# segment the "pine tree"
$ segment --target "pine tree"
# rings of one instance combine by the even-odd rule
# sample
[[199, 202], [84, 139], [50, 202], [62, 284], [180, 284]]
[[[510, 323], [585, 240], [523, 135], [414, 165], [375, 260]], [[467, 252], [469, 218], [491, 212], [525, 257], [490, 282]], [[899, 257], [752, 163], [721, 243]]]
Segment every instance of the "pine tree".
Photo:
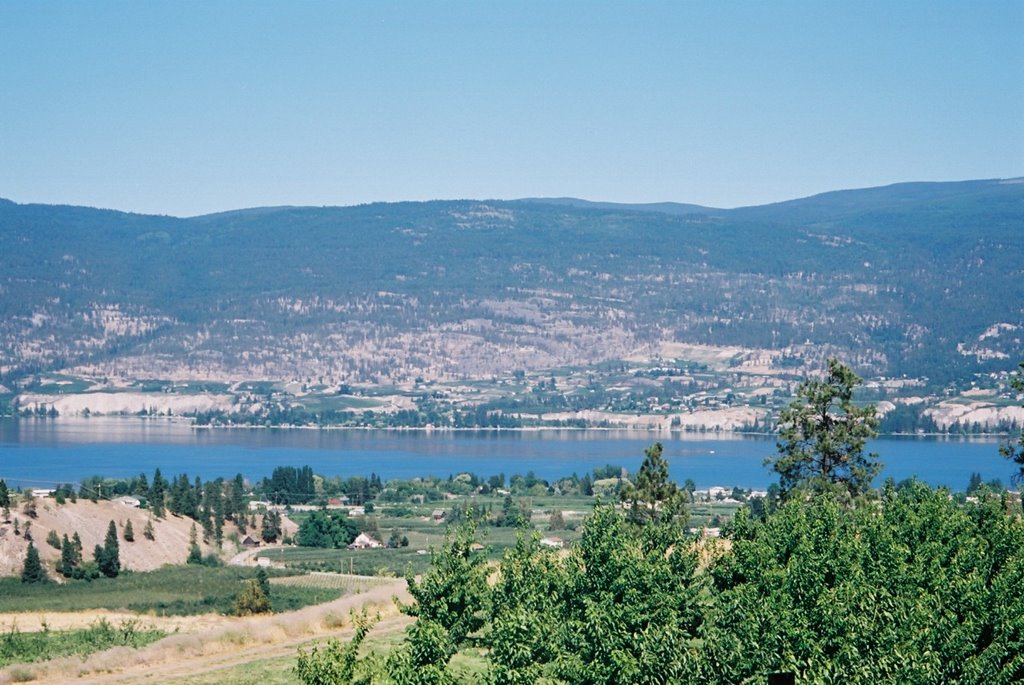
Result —
[[657, 442], [645, 451], [645, 458], [635, 478], [635, 483], [626, 485], [621, 492], [620, 497], [623, 502], [629, 505], [628, 521], [638, 525], [675, 521], [681, 524], [685, 522], [685, 495], [669, 477], [667, 460], [663, 457], [663, 445]]
[[123, 537], [126, 542], [133, 542], [135, 538], [134, 537], [134, 532], [132, 522], [131, 520], [128, 520], [125, 525], [123, 532]]
[[9, 508], [11, 503], [9, 490], [4, 480], [0, 478], [0, 507], [5, 508]]
[[77, 566], [75, 545], [64, 534], [61, 545], [61, 559], [57, 567], [57, 571], [62, 575], [66, 577], [72, 577], [74, 574], [74, 570]]
[[149, 540], [155, 540], [155, 532], [153, 527], [152, 520], [147, 520], [143, 533], [144, 537]]
[[117, 576], [120, 570], [119, 549], [119, 545], [116, 525], [114, 521], [110, 521], [104, 544], [101, 548], [98, 544], [94, 552], [94, 556], [96, 560], [99, 572], [104, 575], [112, 578]]
[[271, 595], [271, 591], [269, 579], [267, 572], [263, 567], [259, 567], [256, 574], [256, 579], [263, 594], [269, 599]]
[[164, 503], [166, 488], [166, 480], [162, 477], [159, 467], [155, 472], [152, 484], [149, 489], [149, 504], [154, 516], [158, 518], [163, 518], [164, 514]]
[[83, 560], [83, 545], [80, 537], [77, 531], [74, 531], [72, 538], [72, 543], [75, 555], [74, 558], [76, 566], [81, 564]]
[[834, 358], [830, 358], [824, 380], [806, 380], [797, 389], [797, 399], [781, 412], [779, 423], [778, 457], [768, 460], [780, 477], [779, 485], [785, 498], [795, 489], [807, 488], [814, 492], [839, 488], [852, 496], [866, 492], [881, 466], [876, 454], [864, 454], [866, 442], [877, 435], [878, 421], [874, 405], [859, 407], [852, 401], [854, 389], [863, 382], [852, 370]]
[[217, 479], [214, 490], [213, 509], [214, 538], [218, 547], [221, 547], [223, 543], [223, 524], [227, 514], [226, 507], [228, 503], [224, 495], [224, 484], [222, 479]]
[[229, 512], [230, 517], [244, 529], [245, 523], [245, 517], [246, 509], [244, 480], [242, 474], [238, 473], [234, 478], [231, 485]]
[[49, 579], [41, 563], [38, 551], [34, 546], [30, 541], [27, 551], [21, 576], [22, 583], [30, 583], [45, 582]]
[[189, 553], [187, 559], [187, 564], [202, 564], [202, 553], [198, 544], [197, 531], [195, 523], [193, 523], [190, 532], [190, 544]]
[[216, 484], [214, 481], [208, 482], [203, 488], [197, 476], [196, 483], [196, 491], [201, 493], [199, 512], [199, 519], [202, 525], [204, 542], [209, 543], [214, 535], [214, 502], [218, 495], [216, 491]]
[[264, 542], [276, 542], [280, 534], [280, 515], [274, 511], [267, 511], [263, 517], [261, 536]]

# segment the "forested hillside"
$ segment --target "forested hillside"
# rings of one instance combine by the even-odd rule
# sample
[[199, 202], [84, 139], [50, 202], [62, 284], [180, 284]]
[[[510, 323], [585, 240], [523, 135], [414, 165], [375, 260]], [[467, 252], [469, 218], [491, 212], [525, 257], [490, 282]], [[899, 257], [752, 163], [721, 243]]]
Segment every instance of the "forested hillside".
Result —
[[867, 374], [925, 376], [940, 382], [1011, 367], [1024, 353], [1019, 328], [1024, 322], [1024, 183], [1000, 181], [976, 182], [908, 185], [833, 193], [762, 207], [722, 210], [683, 205], [612, 205], [565, 200], [445, 201], [332, 208], [292, 207], [253, 209], [185, 219], [83, 208], [0, 203], [0, 383], [9, 384], [41, 371], [72, 369], [124, 373], [138, 378], [317, 379], [325, 383], [389, 383], [424, 378], [476, 378], [614, 359], [670, 341], [784, 350], [790, 358], [819, 360], [837, 354]]

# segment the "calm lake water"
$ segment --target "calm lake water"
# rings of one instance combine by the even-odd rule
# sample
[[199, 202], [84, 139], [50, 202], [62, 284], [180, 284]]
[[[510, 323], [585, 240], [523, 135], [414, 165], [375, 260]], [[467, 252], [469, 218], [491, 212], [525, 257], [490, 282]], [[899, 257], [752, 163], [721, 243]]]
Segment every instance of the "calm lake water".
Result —
[[[611, 463], [634, 470], [641, 464], [644, 448], [656, 441], [662, 442], [675, 480], [693, 479], [700, 488], [718, 485], [764, 488], [776, 479], [762, 461], [776, 450], [774, 438], [728, 435], [710, 437], [688, 434], [635, 431], [478, 431], [454, 432], [276, 429], [225, 429], [195, 428], [174, 421], [93, 417], [88, 419], [0, 419], [0, 476], [11, 486], [46, 486], [94, 475], [123, 477], [145, 472], [149, 477], [158, 466], [166, 477], [183, 473], [207, 479], [239, 473], [253, 479], [267, 476], [276, 465], [311, 466], [317, 474], [346, 476], [376, 473], [385, 479], [430, 475], [445, 476], [468, 470], [483, 476], [533, 472], [548, 480]], [[964, 489], [972, 472], [980, 472], [985, 480], [999, 478], [1008, 484], [1013, 468], [999, 456], [997, 438], [958, 439], [954, 438], [881, 438], [870, 445], [886, 465], [882, 475], [900, 480], [914, 475], [930, 483]]]

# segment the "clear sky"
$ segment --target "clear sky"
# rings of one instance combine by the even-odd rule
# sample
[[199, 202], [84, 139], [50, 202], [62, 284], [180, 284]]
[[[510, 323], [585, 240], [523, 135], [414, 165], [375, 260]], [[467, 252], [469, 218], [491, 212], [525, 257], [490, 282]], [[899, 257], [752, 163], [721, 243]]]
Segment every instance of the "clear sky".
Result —
[[149, 2], [0, 0], [0, 196], [20, 202], [79, 204], [183, 216], [242, 207], [285, 204], [338, 205], [410, 199], [569, 196], [624, 202], [676, 201], [728, 207], [789, 199], [828, 190], [911, 181], [1024, 176], [1024, 1], [971, 0], [620, 2], [519, 1], [487, 2]]

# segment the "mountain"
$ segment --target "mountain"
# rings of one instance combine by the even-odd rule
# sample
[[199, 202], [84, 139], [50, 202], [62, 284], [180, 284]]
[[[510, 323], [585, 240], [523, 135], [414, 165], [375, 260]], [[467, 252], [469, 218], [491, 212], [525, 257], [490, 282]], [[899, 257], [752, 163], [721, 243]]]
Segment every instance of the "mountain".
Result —
[[416, 379], [474, 379], [650, 355], [675, 342], [772, 350], [774, 360], [817, 360], [835, 353], [868, 374], [924, 376], [939, 384], [1008, 369], [1024, 356], [1024, 184], [1019, 179], [907, 184], [830, 193], [771, 205], [724, 210], [672, 203], [625, 205], [566, 199], [413, 202], [339, 207], [265, 207], [187, 218], [142, 215], [80, 207], [0, 203], [0, 386], [46, 371], [140, 378], [319, 380], [324, 383], [401, 383]]
[[574, 198], [566, 197], [562, 198], [527, 198], [520, 201], [564, 207], [617, 211], [629, 211], [652, 212], [681, 216], [694, 214], [703, 215], [717, 214], [724, 211], [699, 205], [672, 202], [650, 203], [627, 203], [597, 202]]

